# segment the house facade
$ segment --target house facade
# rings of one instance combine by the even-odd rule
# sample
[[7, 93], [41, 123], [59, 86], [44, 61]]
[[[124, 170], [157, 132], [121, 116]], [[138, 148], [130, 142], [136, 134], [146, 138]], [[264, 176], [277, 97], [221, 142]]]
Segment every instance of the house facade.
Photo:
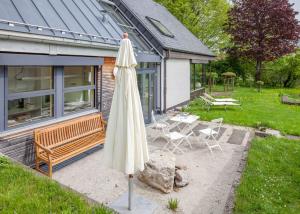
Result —
[[193, 83], [193, 70], [196, 64], [205, 64], [214, 58], [213, 54], [178, 21], [164, 8], [150, 0], [136, 1], [78, 0], [4, 0], [0, 4], [0, 152], [8, 155], [28, 165], [32, 164], [34, 159], [33, 142], [33, 130], [38, 127], [46, 126], [52, 124], [101, 111], [107, 119], [109, 113], [115, 81], [113, 75], [113, 70], [120, 40], [124, 31], [128, 32], [134, 48], [138, 63], [137, 69], [138, 83], [145, 120], [150, 123], [152, 110], [159, 113], [189, 101], [191, 97], [191, 91]]

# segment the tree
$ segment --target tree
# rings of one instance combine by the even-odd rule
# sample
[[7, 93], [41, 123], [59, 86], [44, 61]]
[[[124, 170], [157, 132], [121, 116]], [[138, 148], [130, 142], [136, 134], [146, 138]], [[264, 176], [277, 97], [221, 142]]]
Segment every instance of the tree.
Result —
[[275, 86], [286, 87], [294, 87], [296, 83], [300, 78], [300, 51], [299, 49], [296, 53], [290, 54], [279, 59], [273, 62], [267, 63], [266, 68], [266, 74], [265, 81], [268, 81]]
[[155, 0], [164, 6], [180, 21], [198, 38], [207, 46], [213, 51], [218, 54], [230, 43], [230, 38], [224, 27], [228, 20], [228, 12], [230, 8], [230, 5], [227, 0], [209, 0], [211, 1], [203, 0]]
[[229, 17], [227, 30], [231, 35], [234, 43], [240, 55], [256, 62], [256, 67], [255, 80], [260, 82], [262, 71], [262, 62], [271, 61], [287, 54], [294, 52], [297, 46], [297, 44], [300, 38], [300, 28], [298, 20], [296, 18], [297, 12], [294, 12], [293, 5], [288, 2], [288, 0], [233, 0], [233, 6], [229, 13]]

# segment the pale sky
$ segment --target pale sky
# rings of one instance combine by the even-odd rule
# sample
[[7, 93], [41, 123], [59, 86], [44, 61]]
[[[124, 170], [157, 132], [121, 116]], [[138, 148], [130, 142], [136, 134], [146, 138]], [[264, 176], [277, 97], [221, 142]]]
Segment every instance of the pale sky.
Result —
[[[298, 11], [300, 14], [300, 0], [290, 0], [291, 3], [295, 3], [294, 7], [296, 11]], [[300, 15], [299, 13], [297, 17], [299, 20], [300, 22]]]

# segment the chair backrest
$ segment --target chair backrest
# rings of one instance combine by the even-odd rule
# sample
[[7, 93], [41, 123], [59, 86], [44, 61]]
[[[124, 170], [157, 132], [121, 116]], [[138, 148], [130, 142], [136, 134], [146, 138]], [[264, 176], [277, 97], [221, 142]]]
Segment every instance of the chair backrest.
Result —
[[212, 101], [215, 101], [215, 98], [214, 98], [208, 94], [206, 93], [202, 94], [204, 95], [204, 97]]
[[103, 119], [102, 114], [98, 113], [100, 114], [95, 114], [82, 117], [72, 120], [64, 122], [47, 127], [35, 130], [34, 135], [35, 133], [35, 141], [40, 144], [50, 149], [64, 144], [72, 141], [92, 134], [98, 132], [105, 132], [105, 127]]
[[211, 126], [210, 128], [214, 130], [215, 130], [218, 134], [222, 126], [223, 120], [223, 118], [218, 118], [216, 119], [211, 120], [212, 125]]

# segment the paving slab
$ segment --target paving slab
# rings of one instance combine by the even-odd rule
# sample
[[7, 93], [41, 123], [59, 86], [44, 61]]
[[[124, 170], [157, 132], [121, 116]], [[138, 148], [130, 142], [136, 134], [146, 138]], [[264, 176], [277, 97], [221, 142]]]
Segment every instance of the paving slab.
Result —
[[231, 144], [241, 145], [242, 144], [247, 132], [248, 131], [243, 130], [233, 129], [233, 130], [232, 134], [228, 140], [228, 143]]
[[151, 201], [148, 199], [139, 195], [133, 193], [132, 198], [132, 209], [130, 210], [128, 210], [128, 192], [126, 192], [123, 194], [112, 203], [108, 206], [121, 214], [153, 214], [158, 205], [155, 202]]

